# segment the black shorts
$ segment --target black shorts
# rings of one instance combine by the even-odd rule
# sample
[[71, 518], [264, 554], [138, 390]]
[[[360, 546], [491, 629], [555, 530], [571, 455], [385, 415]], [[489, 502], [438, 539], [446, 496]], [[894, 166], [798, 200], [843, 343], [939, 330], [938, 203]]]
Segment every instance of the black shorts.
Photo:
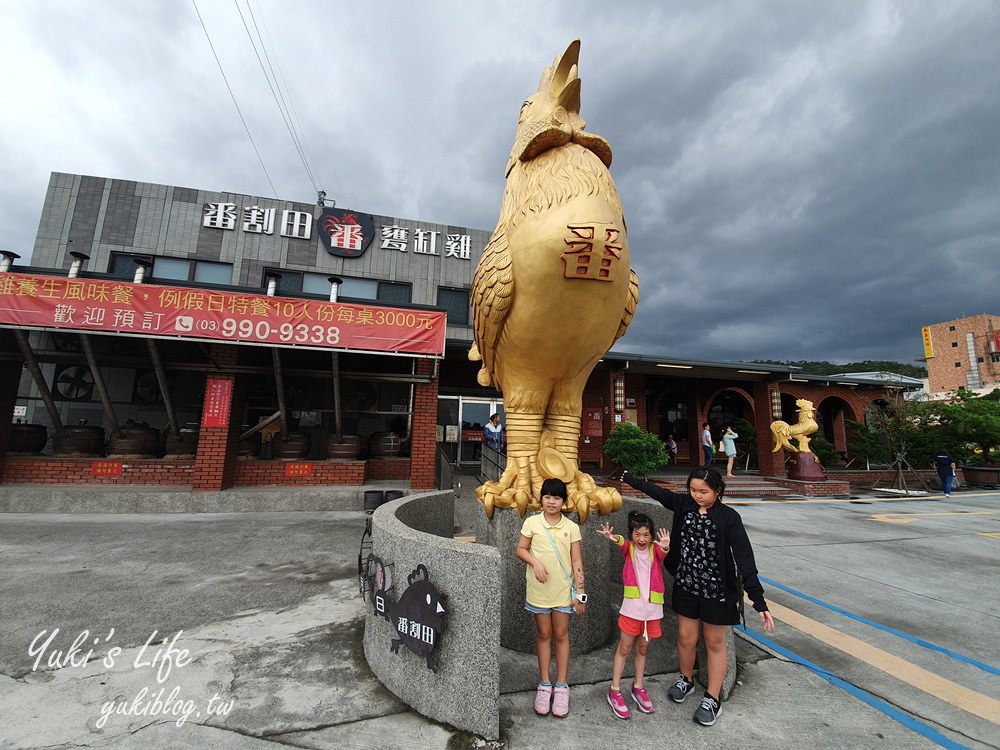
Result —
[[690, 619], [700, 620], [708, 624], [732, 626], [740, 624], [740, 617], [737, 603], [735, 599], [730, 603], [695, 596], [675, 584], [672, 593], [672, 609], [677, 614]]

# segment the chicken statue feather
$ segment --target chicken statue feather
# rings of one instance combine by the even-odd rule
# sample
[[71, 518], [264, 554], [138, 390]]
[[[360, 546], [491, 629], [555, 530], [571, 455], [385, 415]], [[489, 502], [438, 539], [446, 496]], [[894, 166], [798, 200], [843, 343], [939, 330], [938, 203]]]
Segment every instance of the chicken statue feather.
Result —
[[540, 509], [539, 492], [544, 478], [558, 477], [567, 483], [569, 494], [565, 509], [577, 511], [583, 522], [593, 509], [603, 516], [621, 507], [621, 496], [614, 488], [598, 487], [591, 476], [579, 470], [578, 455], [583, 389], [594, 367], [629, 326], [638, 302], [638, 278], [631, 268], [625, 221], [611, 172], [611, 147], [602, 137], [586, 132], [580, 113], [579, 40], [574, 40], [543, 74], [537, 91], [522, 105], [514, 143], [506, 169], [506, 182], [498, 223], [477, 267], [471, 297], [475, 339], [468, 358], [482, 363], [477, 381], [502, 391], [507, 425], [507, 468], [497, 482], [488, 481], [476, 491], [490, 518], [495, 507], [516, 507], [522, 516], [528, 508]]

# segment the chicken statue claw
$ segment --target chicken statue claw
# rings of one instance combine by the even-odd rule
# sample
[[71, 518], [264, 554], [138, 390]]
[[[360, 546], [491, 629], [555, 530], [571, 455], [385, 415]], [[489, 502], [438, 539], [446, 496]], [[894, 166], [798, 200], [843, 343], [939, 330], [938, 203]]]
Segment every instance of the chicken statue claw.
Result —
[[555, 476], [566, 482], [571, 495], [566, 507], [575, 509], [584, 521], [592, 510], [603, 516], [621, 506], [621, 496], [613, 489], [597, 487], [590, 476], [580, 471], [578, 457], [583, 391], [594, 366], [629, 326], [638, 302], [638, 280], [631, 268], [626, 226], [615, 184], [610, 174], [611, 147], [603, 138], [585, 131], [586, 124], [580, 116], [579, 40], [575, 40], [543, 73], [537, 90], [522, 106], [513, 147], [506, 168], [507, 179], [497, 226], [475, 272], [471, 297], [475, 339], [468, 358], [482, 363], [476, 381], [502, 391], [507, 424], [507, 467], [500, 479], [476, 489], [489, 517], [495, 507], [516, 507], [523, 517], [527, 509], [539, 509], [541, 481]]

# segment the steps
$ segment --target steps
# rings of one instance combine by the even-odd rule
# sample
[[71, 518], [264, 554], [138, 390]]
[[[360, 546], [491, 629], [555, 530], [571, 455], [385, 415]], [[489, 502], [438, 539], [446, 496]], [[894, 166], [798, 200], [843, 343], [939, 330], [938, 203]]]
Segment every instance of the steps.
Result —
[[[724, 479], [726, 486], [725, 498], [752, 498], [796, 495], [801, 491], [781, 484], [778, 480], [771, 479], [753, 474], [738, 474], [732, 479]], [[683, 493], [687, 492], [686, 483], [687, 475], [663, 475], [649, 478], [650, 480], [674, 492]], [[630, 488], [626, 487], [627, 492], [636, 492]]]

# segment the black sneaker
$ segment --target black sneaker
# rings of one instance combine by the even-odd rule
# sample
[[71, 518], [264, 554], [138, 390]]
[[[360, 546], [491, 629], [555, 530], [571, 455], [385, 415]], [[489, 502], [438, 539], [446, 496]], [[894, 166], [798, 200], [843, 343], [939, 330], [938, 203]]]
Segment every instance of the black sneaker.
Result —
[[706, 695], [701, 702], [693, 717], [694, 721], [704, 726], [709, 726], [714, 725], [718, 716], [721, 714], [721, 706], [718, 701]]
[[694, 691], [694, 685], [693, 681], [688, 681], [682, 674], [669, 689], [667, 694], [670, 699], [677, 703], [682, 703], [690, 693]]

